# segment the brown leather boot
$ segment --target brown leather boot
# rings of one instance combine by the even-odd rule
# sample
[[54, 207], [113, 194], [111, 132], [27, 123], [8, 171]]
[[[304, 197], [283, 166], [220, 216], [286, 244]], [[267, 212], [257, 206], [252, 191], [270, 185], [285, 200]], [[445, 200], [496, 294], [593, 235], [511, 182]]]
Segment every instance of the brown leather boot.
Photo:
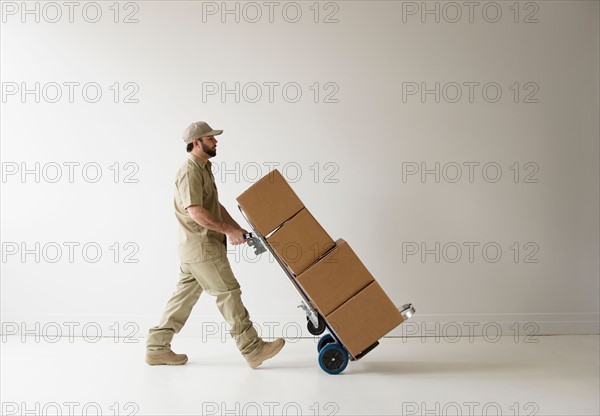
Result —
[[256, 368], [261, 365], [264, 361], [273, 357], [282, 349], [285, 343], [285, 339], [279, 338], [271, 342], [264, 342], [261, 347], [258, 353], [254, 354], [247, 358], [248, 364], [252, 369]]
[[188, 359], [187, 355], [183, 354], [176, 354], [171, 349], [163, 353], [155, 354], [147, 353], [145, 358], [145, 362], [150, 365], [182, 365], [187, 363]]

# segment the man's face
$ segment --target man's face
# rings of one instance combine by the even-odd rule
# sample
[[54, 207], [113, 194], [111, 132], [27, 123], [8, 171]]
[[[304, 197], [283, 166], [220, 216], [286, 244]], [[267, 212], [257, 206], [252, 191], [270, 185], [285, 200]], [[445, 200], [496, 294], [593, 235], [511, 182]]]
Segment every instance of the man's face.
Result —
[[203, 152], [212, 157], [216, 156], [216, 153], [217, 141], [214, 136], [205, 136], [198, 140], [202, 148]]

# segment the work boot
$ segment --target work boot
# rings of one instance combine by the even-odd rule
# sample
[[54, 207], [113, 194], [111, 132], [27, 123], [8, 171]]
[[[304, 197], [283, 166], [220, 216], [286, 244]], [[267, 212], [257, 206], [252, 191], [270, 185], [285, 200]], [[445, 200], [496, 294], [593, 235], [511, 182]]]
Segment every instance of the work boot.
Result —
[[258, 353], [254, 354], [247, 358], [248, 364], [252, 369], [256, 368], [261, 365], [264, 361], [273, 357], [281, 350], [285, 343], [285, 341], [283, 338], [279, 338], [271, 342], [263, 342]]
[[171, 349], [163, 353], [155, 354], [146, 353], [145, 362], [150, 365], [181, 365], [185, 364], [188, 360], [187, 355], [183, 354], [176, 354]]

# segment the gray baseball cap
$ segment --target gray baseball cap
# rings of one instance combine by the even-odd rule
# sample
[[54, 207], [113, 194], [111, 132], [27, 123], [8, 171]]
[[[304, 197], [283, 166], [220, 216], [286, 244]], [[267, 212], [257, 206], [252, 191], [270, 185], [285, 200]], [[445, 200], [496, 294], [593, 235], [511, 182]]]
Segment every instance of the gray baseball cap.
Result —
[[183, 139], [186, 144], [193, 142], [193, 140], [198, 139], [205, 136], [209, 136], [220, 135], [224, 130], [213, 130], [207, 123], [202, 121], [198, 121], [193, 123], [187, 127], [183, 134]]

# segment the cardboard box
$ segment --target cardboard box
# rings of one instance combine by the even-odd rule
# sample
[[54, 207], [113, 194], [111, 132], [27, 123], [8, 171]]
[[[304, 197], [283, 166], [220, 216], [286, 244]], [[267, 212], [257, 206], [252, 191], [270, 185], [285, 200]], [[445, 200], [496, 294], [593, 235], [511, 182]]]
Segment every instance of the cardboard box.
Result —
[[311, 266], [297, 277], [298, 283], [312, 301], [322, 316], [327, 316], [346, 301], [375, 280], [347, 242], [342, 239], [337, 239], [335, 247], [316, 263]]
[[238, 204], [243, 209], [244, 213], [261, 235], [266, 236], [282, 224], [300, 211], [304, 206], [302, 202], [288, 184], [278, 170], [273, 170], [254, 184], [243, 193], [237, 197]]
[[327, 321], [351, 354], [355, 357], [404, 321], [401, 314], [377, 282], [373, 281], [367, 286], [326, 317]]
[[296, 276], [300, 274], [312, 264], [318, 260], [329, 250], [336, 245], [328, 234], [323, 228], [315, 219], [305, 207], [299, 213], [286, 222], [269, 237], [266, 239], [277, 254], [288, 266]]

